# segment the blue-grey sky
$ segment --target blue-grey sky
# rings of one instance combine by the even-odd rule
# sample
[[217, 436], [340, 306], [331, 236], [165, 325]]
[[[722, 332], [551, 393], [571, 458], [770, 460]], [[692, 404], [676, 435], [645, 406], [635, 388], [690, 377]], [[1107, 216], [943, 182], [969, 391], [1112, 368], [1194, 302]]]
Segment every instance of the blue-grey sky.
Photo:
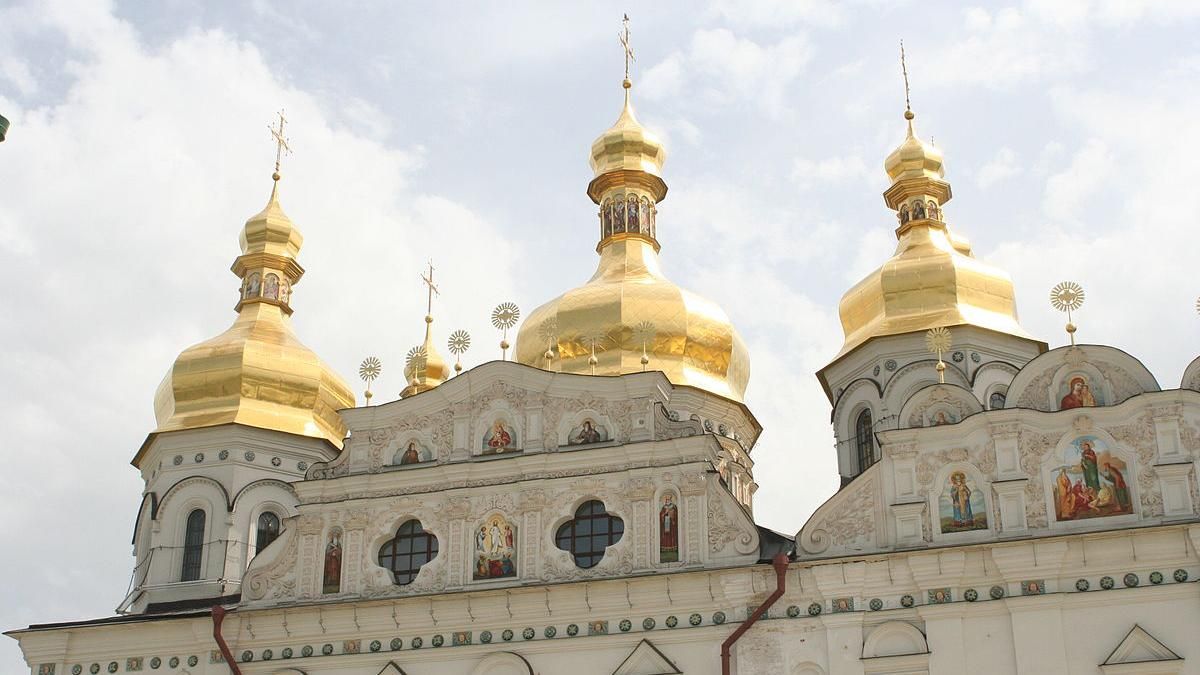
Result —
[[[0, 537], [7, 545], [0, 572], [8, 581], [0, 628], [110, 614], [125, 592], [132, 563], [129, 541], [142, 484], [128, 462], [153, 425], [152, 392], [178, 351], [227, 328], [238, 282], [229, 272], [242, 223], [267, 200], [273, 151], [266, 127], [276, 109], [287, 108], [295, 153], [284, 167], [283, 206], [307, 237], [300, 259], [308, 271], [292, 301], [299, 336], [352, 381], [357, 362], [370, 353], [385, 361], [377, 403], [403, 388], [399, 364], [424, 327], [420, 265], [433, 257], [444, 292], [434, 309], [441, 336], [461, 326], [476, 336], [468, 365], [498, 356], [487, 312], [503, 299], [531, 308], [586, 279], [594, 268], [595, 207], [585, 195], [589, 144], [619, 113], [623, 64], [616, 36], [623, 11], [633, 18], [635, 100], [640, 119], [669, 144], [665, 175], [671, 190], [658, 216], [664, 266], [673, 280], [721, 303], [744, 335], [753, 355], [749, 403], [767, 430], [755, 452], [760, 485], [755, 515], [766, 526], [793, 533], [838, 484], [826, 401], [813, 375], [842, 344], [836, 309], [841, 293], [892, 253], [894, 220], [883, 204], [883, 157], [904, 138], [897, 40], [905, 38], [918, 132], [942, 148], [954, 194], [946, 217], [982, 257], [1013, 274], [1025, 327], [1056, 346], [1066, 337], [1046, 300], [1049, 288], [1065, 278], [1083, 283], [1089, 296], [1077, 318], [1081, 340], [1114, 344], [1143, 359], [1165, 387], [1175, 387], [1200, 344], [1195, 257], [1200, 248], [1200, 90], [1199, 3], [1069, 0], [971, 6], [955, 2], [780, 0], [630, 3], [124, 2], [53, 1], [0, 3], [0, 110], [14, 125], [0, 151], [0, 422], [6, 470], [0, 473]], [[0, 671], [19, 670], [16, 643], [0, 642]]]

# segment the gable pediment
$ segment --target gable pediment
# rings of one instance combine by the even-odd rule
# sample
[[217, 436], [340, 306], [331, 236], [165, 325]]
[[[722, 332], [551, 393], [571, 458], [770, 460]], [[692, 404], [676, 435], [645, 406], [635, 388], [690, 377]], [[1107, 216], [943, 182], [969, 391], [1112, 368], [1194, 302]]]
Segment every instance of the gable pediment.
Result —
[[1153, 675], [1168, 675], [1181, 672], [1184, 661], [1180, 656], [1142, 628], [1135, 624], [1100, 667], [1106, 675], [1142, 674]]
[[683, 672], [648, 640], [643, 639], [614, 671], [612, 675], [679, 675]]

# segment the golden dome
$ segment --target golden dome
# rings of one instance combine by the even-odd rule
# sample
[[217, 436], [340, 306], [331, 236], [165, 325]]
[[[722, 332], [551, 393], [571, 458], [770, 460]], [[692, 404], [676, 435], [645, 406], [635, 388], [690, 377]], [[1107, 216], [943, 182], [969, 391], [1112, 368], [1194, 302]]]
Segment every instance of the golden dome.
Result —
[[304, 239], [277, 203], [277, 183], [265, 208], [247, 221], [241, 235], [242, 252], [231, 269], [242, 280], [235, 323], [224, 333], [182, 351], [159, 386], [154, 400], [158, 433], [233, 423], [324, 439], [341, 448], [347, 429], [337, 411], [354, 406], [354, 395], [344, 381], [297, 338], [291, 326], [290, 291], [303, 273], [295, 258]]
[[839, 310], [846, 339], [838, 358], [875, 337], [921, 331], [936, 327], [970, 325], [1026, 339], [1035, 339], [1019, 325], [1012, 281], [1006, 272], [976, 259], [966, 238], [951, 232], [943, 217], [942, 206], [951, 199], [950, 185], [944, 180], [942, 152], [918, 139], [913, 130], [911, 111], [906, 113], [908, 132], [905, 141], [885, 159], [885, 167], [893, 183], [884, 194], [886, 204], [896, 212], [900, 224], [896, 231], [899, 242], [894, 256], [843, 295]]
[[592, 144], [591, 162], [595, 175], [588, 188], [588, 194], [600, 207], [599, 267], [588, 282], [535, 309], [521, 326], [515, 348], [516, 360], [527, 365], [570, 373], [612, 375], [649, 370], [662, 370], [673, 383], [694, 386], [740, 402], [749, 379], [749, 352], [721, 307], [673, 284], [662, 273], [658, 257], [659, 245], [656, 235], [656, 206], [668, 190], [660, 175], [665, 152], [661, 143], [634, 118], [627, 79], [625, 104], [617, 123]]
[[425, 315], [426, 326], [424, 341], [421, 345], [410, 350], [404, 370], [407, 385], [400, 394], [402, 398], [426, 391], [441, 384], [450, 378], [451, 368], [447, 361], [440, 354], [433, 343], [430, 329], [434, 318], [430, 315]]

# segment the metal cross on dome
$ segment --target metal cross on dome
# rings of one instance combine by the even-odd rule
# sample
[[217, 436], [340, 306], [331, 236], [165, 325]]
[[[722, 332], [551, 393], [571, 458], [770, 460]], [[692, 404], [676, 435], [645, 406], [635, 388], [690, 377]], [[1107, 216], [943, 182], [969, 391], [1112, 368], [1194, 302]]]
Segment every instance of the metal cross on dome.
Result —
[[433, 295], [441, 295], [438, 287], [434, 284], [433, 277], [434, 267], [431, 260], [427, 262], [428, 268], [428, 272], [419, 276], [428, 287], [427, 296], [427, 315], [431, 315], [432, 301]]
[[631, 64], [635, 59], [630, 39], [630, 20], [627, 14], [624, 14], [622, 22], [623, 26], [623, 30], [619, 35], [619, 39], [624, 49], [625, 61], [625, 79], [630, 80], [630, 74]]
[[284, 111], [282, 109], [277, 113], [279, 118], [278, 128], [272, 125], [267, 125], [276, 143], [277, 147], [277, 151], [274, 176], [275, 180], [279, 180], [279, 175], [283, 153], [291, 154], [292, 153], [288, 139], [284, 135], [284, 128], [287, 121], [284, 115]]

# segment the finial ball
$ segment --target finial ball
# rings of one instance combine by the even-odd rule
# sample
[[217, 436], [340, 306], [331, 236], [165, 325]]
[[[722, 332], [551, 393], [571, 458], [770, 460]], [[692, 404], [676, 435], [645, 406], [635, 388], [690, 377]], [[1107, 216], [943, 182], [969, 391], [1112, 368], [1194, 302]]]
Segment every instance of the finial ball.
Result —
[[433, 318], [430, 314], [425, 316], [425, 321], [427, 324], [431, 324], [433, 322]]
[[623, 88], [627, 89], [631, 89], [632, 85], [631, 79], [627, 78], [623, 80], [622, 84]]
[[906, 110], [904, 114], [904, 118], [907, 120], [911, 121], [915, 118], [915, 114], [910, 110]]
[[276, 171], [272, 173], [272, 179], [276, 182], [280, 180], [281, 177], [280, 172]]

